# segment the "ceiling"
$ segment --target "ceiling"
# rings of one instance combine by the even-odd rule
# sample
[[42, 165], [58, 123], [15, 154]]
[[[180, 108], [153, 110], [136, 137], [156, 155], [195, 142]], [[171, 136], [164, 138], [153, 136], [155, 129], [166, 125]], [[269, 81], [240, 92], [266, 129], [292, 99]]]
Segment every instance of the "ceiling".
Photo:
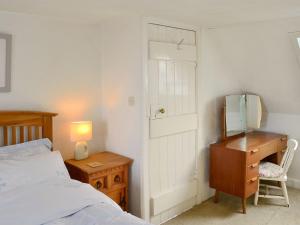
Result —
[[300, 0], [0, 0], [0, 11], [8, 11], [58, 17], [88, 21], [89, 22], [97, 22], [104, 18], [116, 15], [129, 14], [138, 14], [142, 16], [157, 17], [169, 20], [174, 20], [195, 25], [208, 26], [213, 26], [229, 24], [286, 18], [300, 16]]

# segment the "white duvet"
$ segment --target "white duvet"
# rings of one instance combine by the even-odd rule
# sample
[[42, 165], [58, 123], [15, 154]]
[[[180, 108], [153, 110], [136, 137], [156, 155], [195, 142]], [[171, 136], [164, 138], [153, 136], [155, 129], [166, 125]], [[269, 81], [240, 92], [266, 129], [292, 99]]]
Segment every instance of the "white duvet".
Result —
[[146, 225], [146, 222], [122, 211], [119, 206], [106, 196], [89, 185], [74, 180], [64, 179], [52, 179], [41, 183], [23, 186], [0, 194], [0, 225], [38, 225], [42, 224], [53, 225]]

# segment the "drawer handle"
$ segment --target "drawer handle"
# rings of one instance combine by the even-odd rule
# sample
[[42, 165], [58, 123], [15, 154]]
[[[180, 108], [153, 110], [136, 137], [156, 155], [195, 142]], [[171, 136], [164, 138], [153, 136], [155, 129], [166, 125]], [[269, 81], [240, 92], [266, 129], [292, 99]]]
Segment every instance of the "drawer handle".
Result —
[[281, 141], [286, 141], [287, 139], [287, 137], [283, 137], [282, 136]]
[[116, 175], [114, 178], [114, 182], [116, 183], [120, 183], [121, 181], [121, 179], [119, 175]]
[[252, 183], [254, 182], [259, 178], [255, 177], [249, 180], [251, 184]]
[[251, 168], [256, 168], [258, 165], [258, 163], [253, 163], [255, 164], [251, 164], [250, 167]]
[[99, 181], [97, 181], [96, 184], [96, 188], [99, 189], [102, 187], [102, 183]]
[[258, 152], [258, 149], [255, 149], [251, 150], [251, 153], [253, 154]]

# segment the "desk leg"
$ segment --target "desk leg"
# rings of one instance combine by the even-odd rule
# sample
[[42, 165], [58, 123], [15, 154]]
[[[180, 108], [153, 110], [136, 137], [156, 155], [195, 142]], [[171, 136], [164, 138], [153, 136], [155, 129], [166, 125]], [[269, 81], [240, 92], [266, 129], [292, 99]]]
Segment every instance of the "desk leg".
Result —
[[284, 154], [280, 151], [281, 152], [277, 152], [276, 155], [276, 164], [280, 165], [283, 155]]
[[243, 214], [246, 214], [246, 203], [247, 199], [245, 198], [240, 199], [242, 200], [242, 206]]
[[217, 203], [219, 202], [219, 192], [217, 189], [215, 192], [214, 198], [214, 202]]

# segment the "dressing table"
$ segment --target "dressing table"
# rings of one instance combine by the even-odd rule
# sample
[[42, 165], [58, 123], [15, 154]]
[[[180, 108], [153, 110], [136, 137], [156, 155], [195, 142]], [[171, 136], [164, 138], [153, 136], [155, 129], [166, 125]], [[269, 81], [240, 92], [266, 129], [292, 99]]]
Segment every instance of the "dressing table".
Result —
[[[210, 187], [215, 189], [214, 201], [217, 203], [219, 199], [219, 192], [222, 192], [236, 196], [241, 198], [242, 202], [242, 209], [243, 213], [246, 213], [246, 200], [258, 190], [259, 164], [261, 160], [267, 160], [279, 164], [282, 158], [287, 145], [287, 135], [267, 132], [255, 131], [247, 132], [241, 129], [242, 132], [237, 132], [237, 127], [248, 127], [246, 116], [241, 116], [239, 111], [234, 114], [238, 115], [238, 119], [225, 119], [229, 116], [232, 117], [226, 109], [230, 103], [227, 99], [222, 115], [222, 128], [223, 134], [221, 141], [210, 146]], [[257, 116], [258, 120], [251, 120], [260, 125], [260, 116], [254, 113], [256, 110], [251, 109], [252, 113], [248, 115]], [[235, 130], [229, 130], [228, 127], [230, 121], [238, 121], [243, 124], [230, 125], [230, 127], [234, 127]], [[237, 108], [244, 106], [238, 100], [239, 105]], [[248, 109], [241, 109], [240, 112], [246, 112]], [[235, 134], [228, 137], [228, 133]]]

